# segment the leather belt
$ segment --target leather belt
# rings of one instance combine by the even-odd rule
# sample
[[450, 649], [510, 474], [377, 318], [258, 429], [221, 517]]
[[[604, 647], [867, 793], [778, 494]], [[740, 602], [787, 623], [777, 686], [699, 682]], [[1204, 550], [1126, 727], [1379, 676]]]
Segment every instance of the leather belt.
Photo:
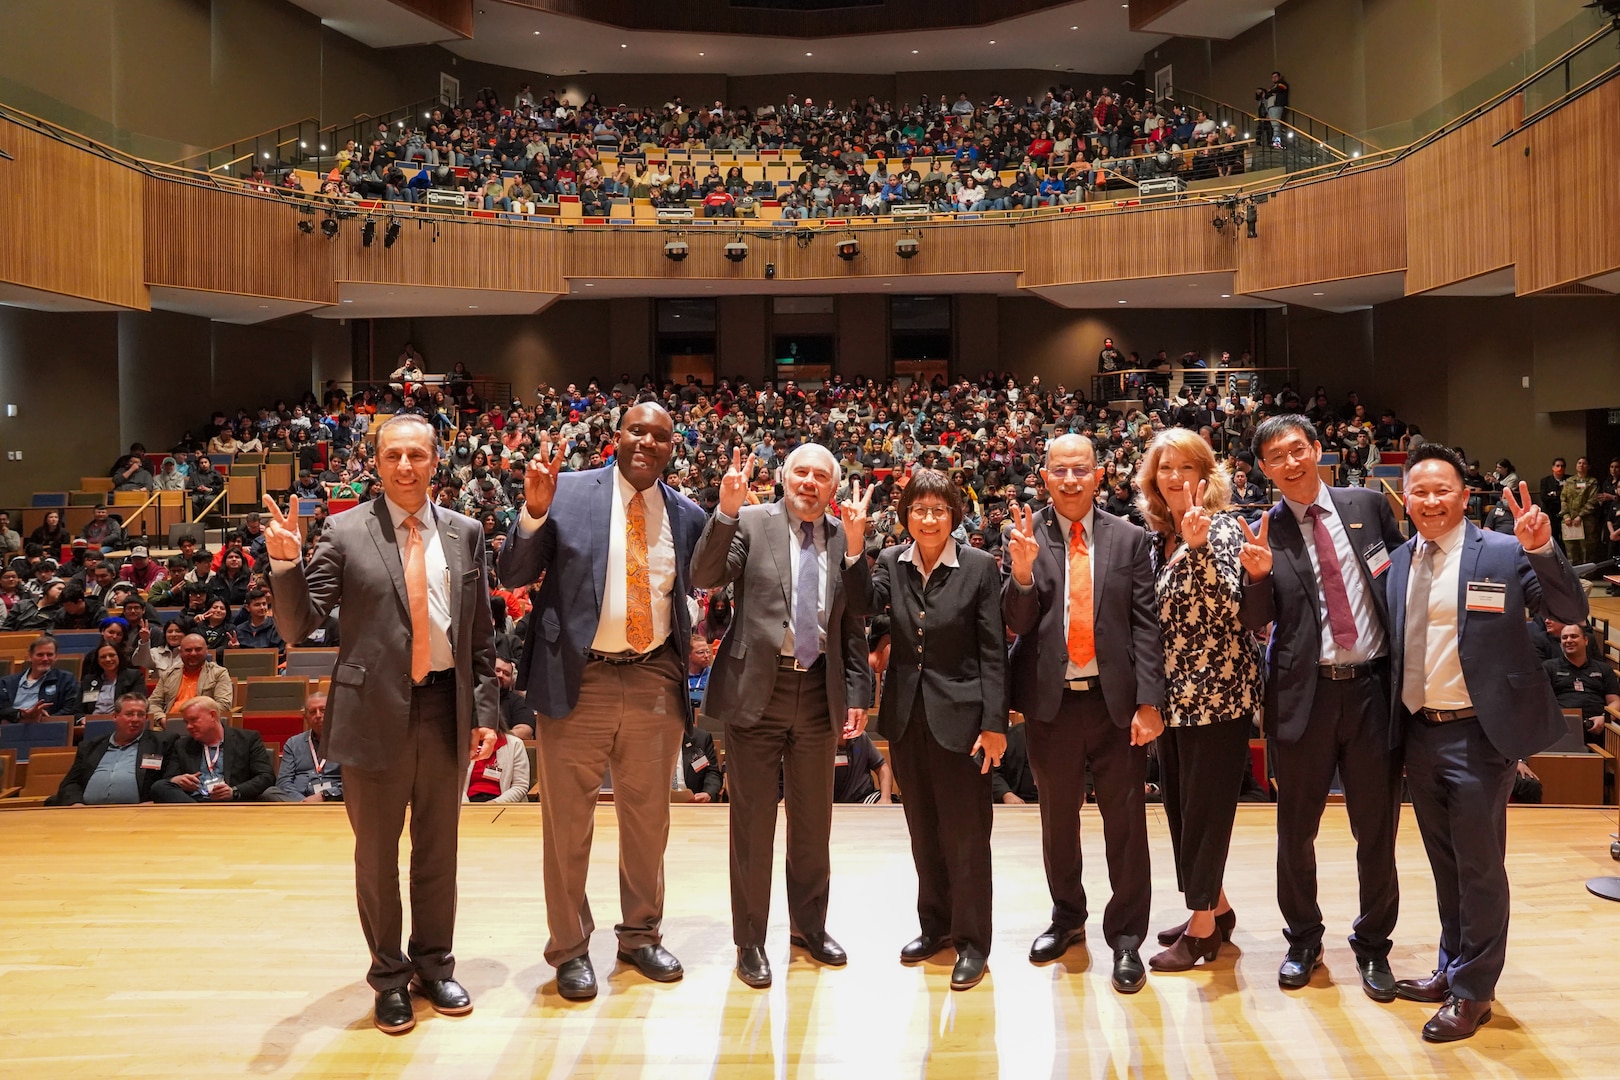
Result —
[[1476, 709], [1468, 708], [1456, 710], [1443, 710], [1423, 708], [1416, 715], [1430, 724], [1441, 724], [1474, 718], [1477, 716]]
[[1066, 690], [1077, 692], [1086, 692], [1100, 688], [1100, 677], [1088, 677], [1086, 678], [1065, 680], [1064, 686]]
[[1358, 664], [1342, 665], [1319, 664], [1319, 678], [1331, 681], [1346, 681], [1369, 676], [1375, 673], [1377, 669], [1377, 661], [1371, 661]]
[[792, 671], [803, 673], [818, 671], [824, 667], [825, 661], [825, 653], [818, 655], [817, 659], [808, 667], [803, 666], [795, 656], [777, 655], [777, 666], [779, 670]]
[[656, 655], [662, 650], [662, 645], [644, 653], [628, 650], [617, 653], [603, 652], [588, 648], [584, 650], [587, 659], [617, 665], [641, 663]]
[[430, 672], [420, 681], [412, 684], [416, 688], [429, 687], [455, 678], [456, 671], [454, 667]]

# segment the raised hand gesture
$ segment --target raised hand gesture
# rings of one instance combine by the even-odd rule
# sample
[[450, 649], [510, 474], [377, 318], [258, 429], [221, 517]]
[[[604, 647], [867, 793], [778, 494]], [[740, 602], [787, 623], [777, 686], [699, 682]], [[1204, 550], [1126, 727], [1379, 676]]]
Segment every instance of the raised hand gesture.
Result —
[[525, 511], [534, 519], [545, 518], [555, 494], [558, 478], [564, 469], [567, 455], [567, 441], [559, 436], [555, 455], [551, 455], [551, 434], [541, 433], [539, 451], [526, 466], [524, 480]]
[[742, 455], [742, 448], [734, 446], [732, 464], [721, 480], [718, 505], [720, 513], [732, 518], [737, 517], [749, 494], [748, 481], [754, 470], [755, 458], [751, 452], [745, 461]]
[[1033, 583], [1033, 565], [1041, 549], [1035, 531], [1035, 510], [1031, 507], [1026, 507], [1015, 504], [1011, 508], [1011, 520], [1012, 528], [1007, 538], [1007, 549], [1011, 560], [1012, 574], [1017, 584], [1027, 587]]
[[1504, 499], [1514, 519], [1514, 532], [1525, 551], [1535, 551], [1551, 543], [1553, 538], [1551, 521], [1543, 510], [1534, 503], [1527, 482], [1521, 481], [1519, 495], [1516, 501], [1511, 489], [1505, 488], [1503, 492]]
[[1273, 563], [1273, 555], [1268, 543], [1270, 512], [1262, 515], [1258, 532], [1251, 531], [1246, 521], [1240, 518], [1239, 522], [1245, 540], [1239, 554], [1240, 562], [1251, 582], [1258, 582], [1270, 575]]
[[264, 532], [266, 553], [272, 561], [297, 562], [301, 559], [303, 538], [298, 523], [296, 497], [290, 498], [287, 513], [283, 513], [271, 496], [267, 494], [262, 501], [271, 519]]
[[869, 485], [863, 490], [859, 478], [852, 478], [850, 482], [851, 499], [841, 505], [841, 520], [845, 536], [848, 556], [852, 557], [864, 553], [868, 519], [868, 510], [875, 486]]
[[[1180, 520], [1180, 535], [1190, 550], [1205, 546], [1213, 519], [1204, 506], [1208, 485], [1207, 480], [1200, 480], [1195, 488], [1188, 495], [1189, 503]], [[1183, 487], [1184, 493], [1189, 490]]]

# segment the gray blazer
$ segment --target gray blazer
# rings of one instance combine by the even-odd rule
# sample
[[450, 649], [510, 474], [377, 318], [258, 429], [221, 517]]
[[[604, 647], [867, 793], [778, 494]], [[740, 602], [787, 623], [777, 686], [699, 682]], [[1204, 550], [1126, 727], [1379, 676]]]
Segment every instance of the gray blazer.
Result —
[[[355, 769], [387, 770], [404, 740], [411, 704], [410, 620], [402, 559], [384, 500], [380, 498], [332, 516], [326, 523], [310, 562], [272, 573], [270, 580], [277, 620], [287, 640], [301, 641], [336, 609], [341, 643], [328, 700], [326, 743], [332, 759]], [[434, 506], [450, 577], [451, 639], [456, 668], [458, 748], [469, 746], [471, 726], [495, 728], [498, 714], [498, 684], [494, 674], [493, 626], [482, 552], [485, 537], [477, 520]]]
[[[692, 585], [703, 590], [734, 585], [734, 616], [713, 662], [703, 712], [742, 728], [757, 723], [771, 699], [778, 671], [777, 662], [789, 617], [793, 570], [790, 558], [791, 518], [779, 501], [763, 505], [743, 507], [736, 521], [722, 521], [718, 513], [711, 516], [695, 549], [691, 566]], [[831, 723], [841, 729], [849, 708], [867, 708], [872, 696], [872, 680], [862, 620], [848, 607], [841, 571], [844, 549], [840, 525], [825, 516], [820, 524], [827, 544], [828, 570], [824, 607], [826, 615], [826, 681]]]

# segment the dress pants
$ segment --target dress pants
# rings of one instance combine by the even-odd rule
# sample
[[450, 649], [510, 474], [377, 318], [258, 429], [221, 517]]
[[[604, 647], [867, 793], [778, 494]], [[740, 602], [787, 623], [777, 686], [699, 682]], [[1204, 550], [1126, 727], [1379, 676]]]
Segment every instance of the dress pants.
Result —
[[1176, 866], [1178, 886], [1190, 911], [1213, 910], [1220, 895], [1244, 770], [1249, 767], [1248, 738], [1251, 725], [1246, 717], [1200, 725], [1169, 726], [1160, 740], [1161, 786]]
[[958, 952], [988, 957], [992, 930], [991, 834], [993, 822], [990, 779], [969, 754], [946, 750], [935, 740], [924, 717], [923, 696], [919, 691], [913, 713], [901, 738], [890, 745], [892, 767], [899, 784], [919, 884], [918, 910], [921, 933], [931, 938], [952, 940]]
[[1131, 746], [1129, 729], [1115, 725], [1100, 691], [1064, 691], [1056, 714], [1050, 722], [1026, 722], [1030, 764], [1039, 794], [1044, 864], [1053, 904], [1051, 922], [1066, 931], [1082, 927], [1087, 917], [1087, 900], [1083, 884], [1079, 813], [1085, 798], [1085, 771], [1090, 764], [1097, 804], [1102, 817], [1111, 894], [1103, 916], [1104, 937], [1110, 948], [1138, 948], [1146, 936], [1151, 906], [1151, 880], [1145, 806], [1146, 747]]
[[1446, 973], [1454, 996], [1481, 1002], [1491, 1002], [1504, 965], [1509, 917], [1509, 881], [1505, 867], [1506, 807], [1516, 771], [1514, 762], [1502, 757], [1474, 718], [1435, 725], [1414, 716], [1406, 724], [1407, 778], [1415, 814], [1435, 880], [1441, 929], [1437, 969]]
[[1318, 680], [1307, 728], [1296, 742], [1273, 741], [1278, 788], [1277, 896], [1289, 945], [1311, 949], [1321, 944], [1324, 930], [1319, 902], [1315, 842], [1335, 769], [1341, 777], [1351, 832], [1356, 842], [1360, 908], [1349, 942], [1359, 959], [1387, 958], [1399, 909], [1399, 888], [1395, 862], [1395, 843], [1400, 810], [1401, 753], [1388, 747], [1388, 700], [1384, 675], [1377, 673], [1350, 680]]
[[538, 765], [543, 813], [543, 874], [549, 934], [544, 957], [554, 968], [587, 953], [594, 925], [586, 890], [597, 800], [607, 771], [611, 769], [620, 842], [619, 861], [621, 921], [615, 928], [621, 946], [628, 950], [661, 943], [664, 890], [663, 860], [669, 832], [669, 791], [685, 720], [686, 675], [672, 642], [635, 664], [587, 660], [575, 709], [560, 719], [537, 714]]
[[[457, 898], [456, 879], [459, 818], [467, 748], [458, 745], [456, 730], [457, 689], [453, 678], [413, 689], [405, 742], [397, 748], [393, 766], [383, 771], [343, 768], [344, 804], [354, 834], [357, 900], [362, 929], [372, 957], [367, 982], [378, 992], [406, 987], [414, 974], [429, 982], [453, 977], [452, 942]], [[411, 933], [406, 952], [401, 952], [402, 906], [399, 884], [399, 841], [410, 806], [410, 865]]]
[[824, 661], [809, 672], [778, 670], [771, 699], [758, 722], [744, 727], [728, 725], [726, 753], [730, 798], [730, 880], [734, 943], [740, 947], [763, 947], [768, 924], [779, 783], [784, 791], [787, 822], [786, 888], [791, 932], [813, 936], [824, 931], [829, 890], [832, 793], [837, 736], [829, 712]]

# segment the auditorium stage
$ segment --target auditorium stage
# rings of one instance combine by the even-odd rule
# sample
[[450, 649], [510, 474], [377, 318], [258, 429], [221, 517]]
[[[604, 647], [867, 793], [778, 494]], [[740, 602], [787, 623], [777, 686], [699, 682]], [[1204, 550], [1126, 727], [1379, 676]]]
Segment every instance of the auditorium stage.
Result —
[[[1306, 991], [1282, 993], [1274, 977], [1284, 949], [1273, 891], [1274, 808], [1249, 804], [1240, 809], [1227, 888], [1239, 917], [1234, 942], [1208, 970], [1150, 978], [1140, 995], [1122, 998], [1109, 988], [1110, 955], [1100, 940], [1101, 834], [1095, 810], [1084, 813], [1088, 885], [1097, 891], [1090, 944], [1054, 967], [1031, 967], [1026, 948], [1048, 918], [1035, 807], [996, 810], [995, 945], [986, 982], [963, 994], [948, 990], [950, 953], [918, 970], [898, 964], [897, 949], [915, 933], [914, 880], [900, 808], [838, 807], [829, 929], [852, 956], [846, 969], [821, 969], [788, 952], [780, 868], [769, 952], [778, 980], [768, 992], [749, 990], [732, 976], [724, 807], [676, 806], [668, 859], [666, 944], [686, 965], [685, 981], [661, 987], [614, 963], [615, 831], [611, 807], [599, 810], [591, 888], [599, 928], [592, 950], [603, 992], [592, 1004], [562, 1002], [545, 963], [538, 807], [468, 807], [463, 816], [457, 973], [477, 1005], [466, 1019], [439, 1018], [418, 1000], [416, 1032], [396, 1039], [375, 1032], [353, 895], [349, 829], [341, 807], [114, 808], [0, 813], [5, 940], [0, 955], [0, 1075], [11, 1078], [233, 1076], [596, 1077], [1075, 1077], [1106, 1076], [1601, 1077], [1620, 1073], [1620, 907], [1588, 895], [1584, 879], [1620, 871], [1607, 855], [1615, 810], [1515, 807], [1510, 813], [1513, 934], [1494, 1019], [1470, 1042], [1431, 1047], [1417, 1033], [1433, 1008], [1415, 1003], [1374, 1004], [1361, 993], [1346, 938], [1355, 895], [1354, 862], [1342, 807], [1329, 807], [1320, 847], [1323, 902], [1329, 928], [1327, 963]], [[1403, 907], [1392, 963], [1399, 978], [1430, 971], [1438, 925], [1429, 873], [1409, 807], [1399, 836]], [[1180, 920], [1162, 813], [1151, 807], [1156, 929]]]

